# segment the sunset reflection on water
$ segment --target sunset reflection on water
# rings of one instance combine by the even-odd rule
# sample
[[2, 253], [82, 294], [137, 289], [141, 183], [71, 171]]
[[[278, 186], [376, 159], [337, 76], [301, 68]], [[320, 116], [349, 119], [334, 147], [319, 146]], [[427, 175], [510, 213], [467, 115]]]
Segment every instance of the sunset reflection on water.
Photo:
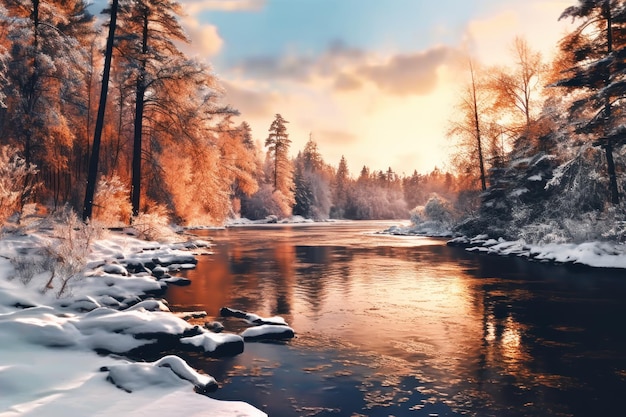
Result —
[[[555, 281], [555, 276], [536, 276], [535, 271], [546, 275], [545, 266], [530, 267], [518, 260], [476, 256], [444, 245], [442, 240], [386, 236], [369, 233], [385, 227], [352, 225], [276, 227], [228, 230], [210, 233], [216, 243], [215, 254], [201, 259], [196, 270], [186, 273], [193, 281], [192, 286], [170, 290], [166, 296], [174, 308], [206, 310], [211, 319], [218, 319], [219, 307], [226, 306], [266, 315], [282, 315], [299, 336], [288, 345], [301, 353], [332, 348], [336, 356], [318, 361], [308, 368], [305, 374], [318, 374], [326, 381], [342, 381], [363, 371], [362, 381], [358, 387], [369, 416], [380, 408], [390, 407], [413, 412], [424, 411], [427, 403], [445, 403], [458, 412], [474, 413], [478, 410], [506, 411], [506, 415], [527, 416], [552, 414], [575, 415], [576, 393], [588, 391], [590, 382], [570, 369], [584, 353], [572, 351], [571, 335], [581, 336], [580, 325], [570, 322], [568, 314], [554, 309], [557, 304], [567, 311], [578, 308], [576, 298], [569, 304], [554, 301], [570, 290], [568, 282]], [[252, 367], [245, 356], [235, 359], [228, 375], [245, 375]], [[411, 391], [424, 396], [420, 402], [415, 403]], [[278, 384], [276, 369], [268, 383]], [[298, 361], [281, 365], [298, 368]], [[329, 368], [334, 361], [342, 365], [337, 369]]]

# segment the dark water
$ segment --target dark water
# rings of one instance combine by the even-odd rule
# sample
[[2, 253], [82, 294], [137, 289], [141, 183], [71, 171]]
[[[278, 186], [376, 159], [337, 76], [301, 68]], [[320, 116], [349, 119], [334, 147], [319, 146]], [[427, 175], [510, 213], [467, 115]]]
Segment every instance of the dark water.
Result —
[[[213, 397], [247, 401], [275, 417], [290, 416], [625, 416], [626, 382], [626, 273], [622, 271], [581, 270], [529, 262], [523, 260], [467, 253], [461, 249], [446, 247], [444, 241], [415, 237], [396, 237], [373, 234], [390, 224], [352, 223], [303, 226], [273, 226], [231, 229], [201, 233], [214, 239], [216, 254], [201, 258], [197, 268], [186, 275], [194, 281], [190, 287], [172, 288], [166, 296], [174, 310], [206, 310], [213, 320], [223, 305], [264, 315], [282, 315], [297, 332], [297, 338], [285, 344], [248, 343], [243, 354], [233, 358], [215, 360], [197, 356], [189, 358], [192, 365], [214, 375], [222, 385]], [[222, 320], [230, 331], [242, 329], [239, 321]]]

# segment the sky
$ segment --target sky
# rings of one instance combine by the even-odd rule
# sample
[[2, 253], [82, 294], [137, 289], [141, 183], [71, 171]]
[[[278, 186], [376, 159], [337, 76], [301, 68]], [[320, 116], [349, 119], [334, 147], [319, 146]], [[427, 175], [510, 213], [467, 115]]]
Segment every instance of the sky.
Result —
[[425, 173], [436, 167], [445, 169], [452, 146], [446, 135], [459, 94], [467, 80], [467, 56], [485, 65], [508, 65], [511, 60], [511, 46], [516, 36], [523, 36], [533, 48], [550, 57], [571, 22], [558, 21], [560, 14], [577, 0], [188, 0], [181, 0], [185, 13], [181, 21], [192, 41], [189, 53], [211, 64], [224, 89], [223, 101], [242, 112], [239, 119], [252, 125], [254, 138], [263, 144], [275, 114], [279, 113], [287, 120], [293, 155], [302, 149], [311, 134], [327, 163], [337, 166], [342, 154], [346, 158], [351, 174], [357, 177], [364, 164], [372, 170], [385, 170], [390, 167], [399, 174]]

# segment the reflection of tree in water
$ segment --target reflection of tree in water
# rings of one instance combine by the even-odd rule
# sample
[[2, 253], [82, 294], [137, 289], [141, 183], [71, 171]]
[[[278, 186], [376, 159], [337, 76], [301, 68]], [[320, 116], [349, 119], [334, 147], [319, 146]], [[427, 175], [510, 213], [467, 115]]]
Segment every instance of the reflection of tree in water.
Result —
[[292, 243], [280, 241], [274, 245], [274, 259], [276, 263], [277, 271], [275, 278], [271, 284], [273, 287], [273, 293], [271, 298], [276, 300], [275, 304], [272, 308], [272, 314], [286, 315], [291, 314], [293, 299], [293, 288], [295, 281], [295, 273], [296, 251]]
[[[562, 266], [546, 265], [515, 259], [480, 256], [470, 273], [479, 279], [475, 289], [475, 308], [482, 311], [482, 344], [476, 363], [474, 386], [458, 388], [479, 391], [471, 394], [473, 400], [485, 400], [480, 406], [493, 410], [494, 404], [507, 408], [507, 415], [516, 416], [560, 415], [612, 415], [611, 392], [625, 389], [625, 381], [612, 371], [620, 366], [616, 357], [626, 346], [626, 336], [616, 339], [615, 330], [611, 329], [607, 317], [626, 314], [626, 307], [604, 303], [599, 278], [592, 272], [574, 271]], [[626, 355], [622, 355], [621, 366], [626, 366]], [[622, 294], [625, 288], [618, 288]]]
[[343, 295], [349, 292], [350, 269], [349, 264], [353, 257], [352, 252], [343, 247], [319, 246], [296, 246], [296, 254], [298, 263], [297, 276], [297, 284], [298, 292], [310, 306], [310, 310], [316, 317], [320, 313], [327, 295], [327, 286], [330, 282], [335, 285], [340, 284], [342, 288], [340, 290]]

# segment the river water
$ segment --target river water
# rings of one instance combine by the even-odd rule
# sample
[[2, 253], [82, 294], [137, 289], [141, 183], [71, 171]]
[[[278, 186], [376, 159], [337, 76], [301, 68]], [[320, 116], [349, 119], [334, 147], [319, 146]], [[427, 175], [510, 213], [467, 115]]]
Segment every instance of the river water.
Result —
[[541, 264], [520, 259], [481, 255], [446, 246], [444, 240], [416, 237], [401, 237], [376, 234], [393, 223], [354, 222], [307, 225], [278, 225], [197, 232], [214, 240], [214, 254], [200, 258], [196, 269], [186, 273], [192, 282], [191, 286], [170, 288], [166, 296], [173, 310], [206, 310], [210, 320], [221, 320], [229, 331], [241, 331], [243, 325], [236, 319], [219, 319], [219, 307], [226, 306], [267, 316], [282, 315], [298, 335], [288, 343], [247, 343], [244, 353], [233, 358], [211, 359], [195, 354], [187, 358], [191, 365], [213, 375], [222, 386], [212, 397], [246, 401], [275, 417], [304, 416], [622, 416], [626, 392], [626, 273]]

